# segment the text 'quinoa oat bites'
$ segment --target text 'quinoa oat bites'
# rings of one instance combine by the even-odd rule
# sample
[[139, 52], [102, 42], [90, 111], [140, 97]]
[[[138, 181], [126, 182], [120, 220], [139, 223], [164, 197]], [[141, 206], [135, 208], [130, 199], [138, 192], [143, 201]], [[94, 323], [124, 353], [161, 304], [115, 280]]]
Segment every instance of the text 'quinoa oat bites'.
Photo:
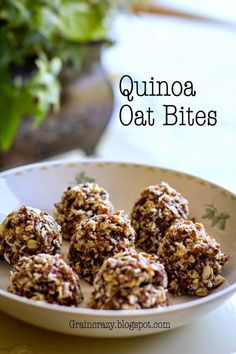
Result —
[[106, 309], [117, 310], [134, 309], [151, 308], [168, 305], [167, 292], [167, 276], [163, 264], [160, 263], [158, 258], [155, 254], [139, 253], [133, 250], [132, 251], [118, 254], [106, 260], [97, 274], [94, 281], [94, 290], [91, 296], [89, 306], [95, 309]]
[[141, 195], [134, 205], [131, 215], [131, 222], [136, 232], [136, 245], [142, 248], [144, 251], [156, 253], [160, 242], [168, 228], [170, 227], [173, 222], [179, 219], [187, 219], [189, 214], [189, 209], [187, 200], [178, 192], [163, 181], [161, 184], [154, 185], [146, 188], [142, 191]]
[[117, 211], [109, 214], [97, 215], [89, 219], [82, 221], [72, 238], [69, 250], [68, 257], [70, 264], [79, 275], [92, 284], [95, 275], [98, 271], [105, 259], [117, 253], [125, 251], [134, 246], [135, 232], [126, 216], [121, 211]]
[[194, 223], [191, 221], [180, 221], [170, 227], [165, 236], [162, 240], [158, 252], [158, 254], [163, 261], [165, 265], [169, 281], [169, 291], [177, 295], [185, 294], [201, 296], [205, 296], [214, 288], [220, 285], [224, 282], [224, 278], [220, 275], [223, 265], [228, 261], [229, 256], [221, 251], [219, 243], [208, 235], [204, 227], [201, 223]]
[[63, 238], [70, 239], [79, 223], [86, 218], [89, 218], [95, 215], [104, 214], [108, 213], [113, 211], [113, 206], [109, 199], [109, 193], [103, 188], [102, 188], [95, 183], [87, 183], [83, 184], [80, 184], [72, 187], [68, 187], [64, 192], [59, 203], [55, 204], [55, 218], [62, 228]]
[[9, 291], [14, 294], [38, 301], [45, 301], [49, 303], [54, 303], [67, 306], [77, 306], [83, 299], [82, 291], [81, 291], [79, 278], [77, 274], [73, 271], [71, 267], [66, 264], [61, 255], [57, 254], [57, 255], [40, 254], [28, 257], [22, 257], [17, 263], [11, 273]]
[[26, 206], [22, 206], [18, 211], [14, 211], [7, 216], [0, 226], [0, 239], [3, 239], [3, 253], [4, 257], [8, 262], [13, 264], [17, 262], [20, 257], [41, 253], [55, 254], [59, 252], [62, 244], [61, 228], [53, 218], [45, 212], [38, 209]]

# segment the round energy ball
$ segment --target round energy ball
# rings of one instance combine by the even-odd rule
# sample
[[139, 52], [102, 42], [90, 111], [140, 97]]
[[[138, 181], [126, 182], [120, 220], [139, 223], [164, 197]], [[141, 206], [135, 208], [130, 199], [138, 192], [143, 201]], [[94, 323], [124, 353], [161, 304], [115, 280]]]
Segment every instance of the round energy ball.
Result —
[[158, 249], [159, 244], [165, 233], [172, 223], [179, 219], [187, 219], [189, 214], [188, 202], [181, 194], [164, 182], [160, 184], [151, 186], [144, 189], [134, 206], [131, 215], [131, 222], [136, 232], [136, 245], [140, 247], [147, 252], [156, 253]]
[[95, 275], [103, 263], [105, 259], [119, 252], [125, 251], [129, 248], [134, 247], [135, 232], [131, 225], [129, 220], [119, 211], [108, 214], [96, 215], [92, 218], [83, 220], [72, 237], [68, 255], [69, 263], [78, 274], [90, 283], [92, 283]]
[[59, 203], [55, 204], [55, 218], [57, 222], [61, 225], [62, 229], [63, 237], [66, 239], [70, 239], [79, 223], [85, 218], [89, 218], [95, 215], [106, 214], [113, 211], [113, 206], [109, 199], [109, 193], [104, 189], [100, 187], [95, 183], [87, 183], [83, 184], [80, 184], [72, 187], [68, 187], [64, 192]]
[[150, 308], [168, 305], [167, 294], [167, 275], [163, 264], [159, 263], [159, 257], [153, 254], [139, 253], [132, 251], [128, 253], [121, 253], [107, 259], [103, 264], [96, 276], [94, 282], [94, 287], [89, 304], [91, 308], [98, 309], [107, 309], [116, 310], [135, 309]]
[[0, 226], [0, 239], [3, 239], [3, 244], [2, 248], [4, 257], [8, 263], [16, 263], [20, 257], [41, 253], [54, 254], [60, 252], [60, 248], [62, 243], [61, 228], [54, 220], [54, 219], [45, 212], [37, 209], [26, 206], [22, 206], [18, 211], [14, 211], [7, 216]]
[[229, 256], [221, 251], [219, 243], [208, 235], [204, 227], [201, 223], [196, 223], [187, 220], [187, 221], [178, 222], [170, 227], [165, 236], [162, 240], [158, 252], [158, 254], [165, 264], [166, 269], [169, 281], [169, 290], [176, 295], [187, 294], [191, 295], [204, 296], [208, 294], [211, 289], [218, 286], [224, 282], [224, 278], [220, 275], [223, 265], [228, 261]]
[[49, 303], [54, 303], [67, 306], [77, 306], [82, 301], [83, 297], [80, 286], [79, 276], [66, 264], [61, 255], [38, 254], [28, 257], [22, 257], [15, 265], [10, 277], [10, 285], [8, 289], [11, 293], [38, 301], [45, 301]]

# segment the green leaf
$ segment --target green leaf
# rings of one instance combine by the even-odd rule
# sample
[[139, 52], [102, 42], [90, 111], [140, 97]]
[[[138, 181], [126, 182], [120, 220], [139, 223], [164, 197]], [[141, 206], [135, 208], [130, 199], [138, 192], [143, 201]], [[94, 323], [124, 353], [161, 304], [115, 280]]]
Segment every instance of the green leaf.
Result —
[[205, 213], [202, 217], [206, 219], [214, 219], [215, 217], [215, 211], [214, 209], [206, 208]]
[[47, 114], [51, 106], [55, 109], [59, 108], [60, 88], [58, 77], [61, 67], [61, 62], [57, 57], [49, 61], [43, 54], [36, 62], [38, 70], [35, 70], [34, 74], [31, 79], [23, 83], [19, 78], [15, 78], [14, 82], [11, 82], [6, 70], [0, 71], [1, 80], [0, 91], [0, 110], [1, 114], [0, 125], [0, 147], [3, 151], [9, 149], [15, 137], [21, 121], [26, 116], [34, 116], [34, 127], [38, 127], [40, 125]]
[[0, 90], [0, 110], [1, 114], [0, 125], [0, 146], [2, 150], [6, 150], [10, 148], [12, 142], [15, 137], [20, 124], [22, 118], [27, 115], [37, 114], [37, 108], [34, 103], [31, 96], [29, 95], [27, 91], [17, 88], [13, 86], [9, 85]]
[[225, 230], [226, 222], [226, 220], [224, 219], [220, 219], [218, 222], [219, 227], [221, 230]]
[[39, 59], [37, 59], [36, 64], [38, 69], [28, 84], [29, 91], [32, 97], [35, 98], [35, 103], [38, 109], [38, 113], [35, 117], [33, 127], [36, 128], [40, 125], [51, 107], [55, 110], [59, 109], [60, 95], [60, 86], [58, 77], [62, 66], [60, 58], [54, 58], [49, 61], [45, 55], [41, 55]]
[[211, 226], [213, 227], [218, 224], [219, 220], [216, 216], [213, 220], [212, 218], [212, 221]]
[[61, 36], [66, 39], [72, 41], [80, 42], [100, 40], [105, 38], [107, 35], [107, 29], [104, 23], [104, 11], [101, 6], [93, 5], [85, 2], [77, 1], [64, 0], [60, 8], [60, 19], [61, 21], [59, 29]]
[[224, 219], [225, 220], [230, 218], [230, 215], [224, 212], [221, 212], [219, 216], [220, 219]]
[[205, 214], [202, 216], [204, 219], [208, 219], [212, 221], [211, 223], [211, 227], [217, 226], [218, 224], [218, 228], [222, 230], [225, 230], [226, 224], [226, 220], [230, 218], [230, 216], [229, 214], [225, 212], [221, 212], [219, 213], [217, 209], [214, 205], [210, 204], [206, 204]]
[[91, 183], [95, 182], [95, 179], [92, 178], [86, 175], [85, 172], [82, 172], [78, 173], [75, 177], [76, 183], [78, 184], [87, 183]]

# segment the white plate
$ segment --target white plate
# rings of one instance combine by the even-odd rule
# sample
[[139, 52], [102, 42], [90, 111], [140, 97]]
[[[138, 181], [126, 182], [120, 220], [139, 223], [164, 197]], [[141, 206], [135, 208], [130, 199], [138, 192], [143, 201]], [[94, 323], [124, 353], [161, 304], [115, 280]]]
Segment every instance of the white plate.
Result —
[[[52, 214], [53, 204], [59, 200], [64, 189], [70, 184], [76, 183], [76, 178], [81, 180], [88, 177], [93, 179], [110, 192], [110, 197], [116, 209], [121, 209], [129, 213], [134, 202], [144, 187], [164, 181], [168, 182], [189, 200], [191, 216], [204, 223], [208, 231], [221, 243], [223, 250], [231, 255], [230, 263], [225, 266], [223, 274], [228, 280], [206, 297], [201, 298], [182, 296], [169, 298], [171, 303], [169, 307], [144, 310], [127, 310], [117, 311], [88, 309], [84, 303], [78, 308], [59, 306], [34, 301], [11, 294], [6, 291], [8, 284], [10, 266], [3, 260], [0, 266], [0, 309], [5, 312], [19, 319], [44, 328], [74, 335], [113, 337], [143, 335], [158, 332], [183, 325], [196, 319], [215, 308], [236, 291], [236, 220], [234, 216], [236, 212], [236, 197], [231, 193], [215, 185], [200, 179], [178, 172], [154, 167], [132, 164], [95, 162], [70, 163], [62, 162], [36, 164], [14, 169], [0, 174], [0, 221], [10, 212], [23, 204], [39, 208]], [[214, 210], [214, 220], [202, 217], [206, 214], [206, 208], [209, 204]], [[92, 288], [82, 281], [82, 287], [86, 298]], [[67, 246], [65, 242], [63, 248], [65, 253]]]

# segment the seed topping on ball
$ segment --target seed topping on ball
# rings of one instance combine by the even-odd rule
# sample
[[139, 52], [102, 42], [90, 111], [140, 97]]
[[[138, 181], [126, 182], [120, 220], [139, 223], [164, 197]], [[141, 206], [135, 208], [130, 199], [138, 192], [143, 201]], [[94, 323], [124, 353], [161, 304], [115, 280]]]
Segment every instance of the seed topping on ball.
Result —
[[50, 215], [45, 212], [38, 209], [26, 206], [22, 206], [18, 211], [14, 211], [7, 216], [0, 226], [0, 237], [3, 241], [3, 245], [2, 248], [4, 257], [8, 263], [16, 263], [20, 257], [41, 253], [55, 254], [59, 252], [62, 244], [61, 228]]
[[66, 239], [70, 239], [75, 231], [80, 222], [86, 218], [94, 217], [94, 215], [105, 214], [109, 213], [113, 211], [113, 206], [109, 199], [109, 193], [104, 189], [99, 186], [95, 183], [87, 183], [83, 184], [80, 184], [72, 187], [68, 187], [64, 192], [59, 203], [55, 204], [55, 218], [62, 228], [63, 237]]
[[68, 306], [77, 306], [82, 301], [83, 297], [80, 286], [79, 276], [68, 266], [59, 254], [56, 255], [40, 254], [21, 258], [14, 267], [14, 269], [11, 273], [9, 291], [14, 294], [38, 301], [45, 301], [49, 303], [53, 303]]
[[188, 202], [181, 194], [164, 182], [160, 184], [151, 186], [144, 189], [134, 206], [131, 215], [131, 222], [136, 232], [136, 245], [140, 247], [147, 252], [156, 253], [158, 249], [160, 242], [168, 228], [177, 220], [183, 219], [187, 219], [189, 214]]
[[69, 261], [74, 270], [86, 280], [92, 284], [95, 275], [98, 271], [105, 259], [117, 253], [125, 251], [134, 246], [135, 232], [126, 216], [121, 211], [117, 211], [109, 214], [97, 215], [91, 218], [83, 220], [72, 237], [68, 257]]
[[107, 259], [103, 264], [96, 276], [94, 282], [94, 290], [91, 296], [89, 306], [95, 309], [106, 309], [117, 310], [150, 308], [168, 305], [167, 294], [167, 276], [163, 264], [159, 263], [159, 259], [155, 254], [139, 253], [133, 251], [117, 254], [116, 255]]
[[208, 235], [204, 227], [201, 223], [196, 223], [187, 220], [178, 222], [170, 227], [165, 236], [162, 240], [158, 252], [165, 265], [169, 281], [169, 291], [177, 295], [185, 294], [201, 296], [207, 295], [211, 290], [224, 282], [224, 278], [220, 274], [222, 270], [222, 266], [228, 261], [229, 256], [221, 251], [219, 243]]

